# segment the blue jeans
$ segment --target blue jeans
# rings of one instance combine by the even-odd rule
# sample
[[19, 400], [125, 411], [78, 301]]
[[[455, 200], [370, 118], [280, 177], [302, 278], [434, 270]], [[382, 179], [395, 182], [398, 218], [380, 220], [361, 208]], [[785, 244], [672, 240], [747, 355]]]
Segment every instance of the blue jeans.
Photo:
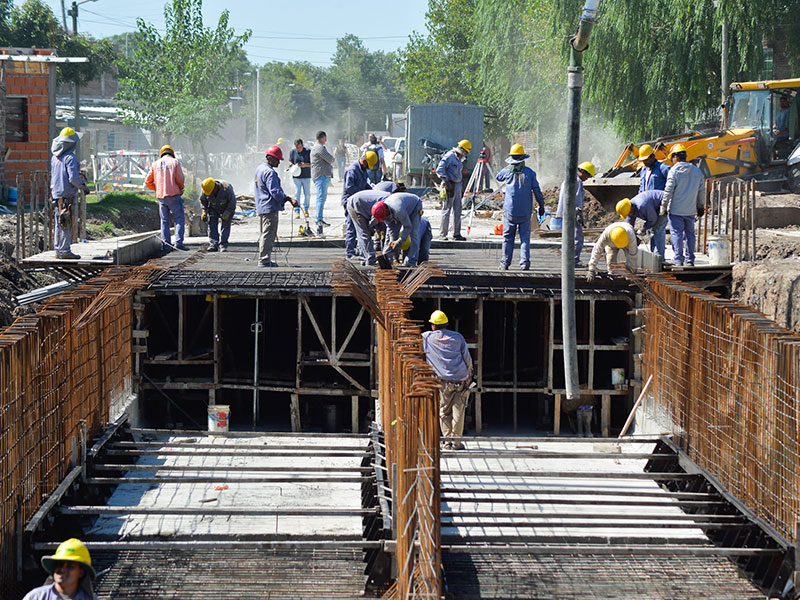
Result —
[[686, 247], [686, 261], [693, 264], [695, 260], [694, 248], [696, 243], [695, 232], [695, 215], [687, 216], [669, 214], [669, 219], [672, 245], [674, 253], [674, 261], [676, 265], [683, 265], [684, 261], [684, 240]]
[[367, 177], [370, 183], [374, 185], [381, 182], [382, 178], [382, 171], [379, 167], [378, 169], [371, 169], [367, 170]]
[[584, 245], [584, 235], [582, 226], [576, 221], [575, 226], [575, 255], [574, 255], [576, 264], [579, 262], [581, 253]]
[[[216, 246], [222, 246], [223, 248], [227, 248], [231, 228], [232, 218], [227, 221], [221, 220], [221, 215], [215, 210], [209, 207], [207, 210], [208, 218], [208, 232], [209, 240]], [[220, 221], [221, 223], [221, 242], [220, 239], [220, 232], [218, 228]]]
[[354, 222], [350, 216], [346, 205], [343, 205], [346, 225], [345, 242], [346, 257], [349, 258], [358, 255], [356, 227]]
[[317, 223], [323, 220], [323, 211], [327, 196], [327, 191], [331, 181], [331, 177], [327, 176], [318, 176], [314, 181], [316, 192], [316, 219]]
[[428, 262], [430, 258], [430, 249], [432, 241], [432, 231], [429, 225], [423, 229], [420, 234], [419, 250], [418, 259], [418, 263]]
[[512, 223], [506, 215], [503, 224], [503, 257], [500, 264], [505, 267], [510, 265], [513, 255], [515, 238], [518, 230], [520, 239], [520, 267], [530, 267], [530, 239], [531, 227], [530, 218], [524, 219], [518, 223]]
[[161, 230], [162, 244], [171, 244], [170, 217], [170, 212], [175, 222], [176, 234], [176, 245], [182, 245], [184, 240], [185, 228], [185, 217], [182, 196], [176, 195], [158, 199], [161, 224]]
[[311, 178], [293, 178], [295, 186], [295, 199], [298, 203], [298, 208], [295, 209], [296, 214], [300, 212], [300, 198], [304, 193], [304, 198], [303, 209], [307, 212], [310, 205], [310, 188]]
[[656, 229], [653, 229], [651, 234], [650, 247], [651, 251], [660, 255], [663, 259], [665, 256], [666, 228], [667, 221], [664, 221], [664, 223]]
[[337, 165], [338, 177], [339, 181], [343, 181], [344, 177], [344, 174], [346, 166], [346, 161], [344, 160], [337, 160], [336, 165]]

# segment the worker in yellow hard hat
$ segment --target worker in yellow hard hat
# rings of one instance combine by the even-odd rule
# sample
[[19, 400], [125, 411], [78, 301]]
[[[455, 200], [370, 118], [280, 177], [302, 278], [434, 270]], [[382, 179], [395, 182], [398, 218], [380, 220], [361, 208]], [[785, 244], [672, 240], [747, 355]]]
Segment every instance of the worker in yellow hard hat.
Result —
[[472, 147], [469, 140], [463, 138], [454, 148], [443, 155], [435, 170], [436, 175], [441, 179], [440, 187], [446, 194], [446, 199], [442, 203], [439, 239], [446, 239], [450, 230], [450, 220], [451, 214], [453, 219], [452, 230], [453, 234], [452, 239], [462, 241], [466, 239], [461, 234], [462, 183], [464, 167], [463, 162], [467, 159]]
[[[162, 252], [168, 252], [174, 248], [180, 250], [188, 250], [184, 245], [185, 227], [185, 217], [182, 194], [185, 186], [185, 179], [180, 162], [176, 159], [174, 149], [169, 145], [163, 145], [159, 152], [160, 158], [153, 162], [145, 181], [145, 187], [155, 191], [158, 201], [161, 226]], [[170, 225], [170, 214], [175, 222], [176, 243], [173, 247], [172, 243]]]
[[53, 199], [53, 212], [55, 234], [54, 245], [57, 258], [77, 260], [80, 256], [72, 252], [71, 246], [72, 230], [77, 200], [80, 190], [87, 194], [90, 190], [80, 175], [80, 165], [75, 153], [80, 137], [71, 127], [64, 127], [58, 136], [53, 139], [51, 146], [51, 195]]
[[632, 226], [626, 220], [608, 225], [596, 242], [592, 251], [588, 266], [587, 281], [592, 282], [596, 275], [598, 263], [604, 253], [609, 268], [612, 263], [616, 262], [619, 252], [624, 252], [628, 268], [635, 273], [637, 267], [638, 239]]
[[384, 173], [387, 172], [384, 153], [385, 147], [376, 135], [373, 133], [369, 135], [368, 142], [363, 148], [365, 152], [371, 152], [375, 154], [377, 160], [369, 168], [367, 174], [369, 182], [373, 185], [376, 185], [382, 181]]
[[705, 210], [705, 177], [698, 167], [687, 161], [687, 148], [679, 143], [672, 146], [669, 153], [673, 165], [669, 172], [659, 213], [668, 215], [675, 265], [681, 266], [685, 264], [693, 267], [695, 260], [695, 218]]
[[463, 430], [466, 401], [473, 372], [472, 359], [463, 336], [459, 333], [448, 328], [449, 321], [447, 315], [440, 310], [434, 310], [430, 316], [431, 330], [422, 334], [422, 344], [427, 360], [442, 383], [439, 392], [439, 409], [441, 432], [445, 448], [460, 450], [464, 448], [461, 438]]
[[638, 159], [642, 166], [639, 173], [640, 181], [638, 193], [650, 190], [663, 190], [666, 185], [666, 180], [669, 170], [668, 165], [656, 159], [655, 152], [651, 145], [644, 144], [639, 147], [639, 155]]
[[208, 177], [201, 184], [202, 193], [200, 200], [203, 209], [202, 218], [208, 225], [209, 246], [207, 248], [207, 252], [226, 252], [227, 250], [233, 216], [236, 208], [236, 196], [232, 185], [225, 181]]
[[660, 215], [659, 213], [664, 194], [664, 190], [647, 190], [640, 193], [630, 199], [624, 198], [617, 203], [616, 210], [619, 216], [627, 221], [630, 225], [635, 227], [637, 218], [644, 220], [641, 230], [650, 232], [650, 250], [660, 255], [663, 260], [665, 256], [665, 233], [667, 221], [666, 215]]
[[[576, 267], [581, 267], [580, 258], [584, 243], [584, 238], [583, 227], [584, 223], [582, 210], [585, 196], [585, 192], [583, 182], [595, 176], [596, 172], [595, 164], [589, 162], [581, 162], [577, 168], [577, 181], [575, 207], [576, 212], [575, 217], [575, 251], [574, 258]], [[555, 216], [551, 221], [551, 229], [558, 230], [562, 229], [563, 211], [567, 183], [565, 179], [560, 188], [559, 199]]]
[[23, 600], [44, 600], [64, 598], [69, 598], [75, 600], [95, 600], [92, 583], [96, 577], [96, 572], [92, 565], [89, 552], [84, 543], [74, 537], [60, 544], [53, 555], [41, 557], [42, 568], [50, 575], [43, 586], [36, 588], [28, 593]]
[[360, 158], [346, 169], [344, 174], [343, 189], [341, 201], [345, 216], [345, 256], [349, 259], [358, 257], [357, 237], [356, 226], [349, 213], [347, 205], [350, 197], [357, 193], [371, 188], [367, 175], [368, 170], [375, 167], [379, 159], [375, 152], [367, 150]]

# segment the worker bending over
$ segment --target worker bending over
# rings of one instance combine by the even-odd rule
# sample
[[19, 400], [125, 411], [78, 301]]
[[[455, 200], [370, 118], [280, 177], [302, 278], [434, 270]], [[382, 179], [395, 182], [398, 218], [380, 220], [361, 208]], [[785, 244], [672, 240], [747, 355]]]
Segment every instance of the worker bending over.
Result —
[[[584, 225], [582, 209], [585, 197], [585, 193], [583, 182], [592, 177], [594, 177], [596, 172], [595, 167], [592, 162], [583, 162], [577, 166], [577, 181], [575, 205], [575, 249], [574, 258], [576, 267], [580, 266], [580, 257], [584, 243], [583, 225]], [[556, 221], [559, 225], [557, 229], [561, 229], [561, 225], [563, 218], [563, 209], [565, 202], [566, 180], [561, 185], [556, 213]]]
[[611, 264], [615, 262], [620, 251], [625, 253], [627, 266], [631, 271], [635, 271], [637, 267], [638, 241], [632, 226], [626, 222], [619, 222], [608, 225], [596, 242], [593, 249], [588, 266], [587, 281], [591, 282], [595, 278], [598, 262], [604, 253], [609, 270]]
[[631, 199], [624, 198], [617, 203], [616, 212], [631, 225], [635, 227], [637, 217], [645, 221], [642, 227], [644, 231], [650, 230], [650, 250], [659, 254], [663, 260], [665, 256], [665, 240], [667, 217], [659, 214], [664, 192], [663, 190], [648, 190], [638, 194]]
[[54, 555], [41, 557], [41, 565], [50, 575], [43, 586], [32, 589], [22, 600], [62, 600], [66, 598], [73, 600], [96, 600], [92, 584], [96, 577], [96, 572], [92, 566], [89, 551], [79, 539], [71, 538], [60, 544]]
[[671, 239], [674, 255], [674, 263], [681, 267], [685, 261], [688, 266], [693, 266], [695, 259], [695, 218], [699, 211], [704, 211], [705, 200], [704, 189], [704, 175], [700, 169], [687, 161], [686, 148], [681, 144], [676, 144], [671, 148], [669, 156], [674, 163], [668, 175], [660, 212], [668, 215], [670, 225]]
[[201, 185], [202, 193], [200, 200], [203, 210], [201, 218], [208, 224], [209, 245], [206, 251], [213, 252], [219, 251], [226, 252], [227, 250], [232, 221], [236, 206], [236, 197], [232, 185], [222, 180], [216, 180], [212, 178], [206, 178]]
[[360, 159], [345, 169], [341, 202], [344, 211], [346, 224], [345, 243], [346, 258], [351, 258], [357, 255], [357, 245], [355, 225], [348, 212], [347, 203], [348, 199], [354, 194], [360, 191], [366, 190], [372, 188], [367, 177], [367, 171], [372, 168], [377, 164], [378, 158], [377, 153], [368, 150]]
[[160, 159], [153, 163], [145, 181], [145, 187], [155, 191], [158, 201], [161, 226], [162, 251], [169, 251], [171, 247], [170, 213], [175, 222], [176, 243], [174, 247], [180, 250], [187, 250], [184, 245], [185, 225], [185, 216], [182, 195], [185, 183], [184, 175], [180, 164], [171, 146], [165, 144], [160, 151]]
[[464, 420], [468, 390], [472, 375], [472, 359], [463, 336], [457, 332], [447, 329], [448, 319], [445, 313], [438, 309], [430, 315], [431, 331], [422, 333], [423, 347], [427, 360], [442, 383], [439, 392], [439, 409], [441, 432], [443, 437], [456, 439], [445, 442], [444, 447], [459, 450], [465, 448], [460, 439], [463, 433]]
[[463, 162], [471, 151], [471, 144], [469, 140], [463, 139], [453, 149], [445, 153], [434, 171], [441, 178], [441, 188], [446, 194], [446, 200], [442, 201], [441, 222], [439, 234], [439, 239], [446, 239], [449, 231], [450, 217], [452, 212], [453, 220], [453, 239], [461, 241], [466, 240], [460, 233], [461, 227]]
[[666, 181], [670, 168], [668, 165], [656, 159], [654, 149], [648, 144], [643, 144], [639, 149], [639, 161], [642, 165], [639, 175], [640, 177], [639, 193], [651, 190], [664, 190], [666, 185]]
[[496, 176], [497, 181], [505, 184], [503, 236], [503, 255], [500, 265], [501, 269], [507, 270], [513, 258], [514, 242], [518, 230], [520, 242], [520, 269], [530, 270], [530, 245], [531, 223], [534, 196], [538, 204], [538, 212], [541, 217], [545, 214], [545, 202], [535, 172], [530, 168], [525, 166], [525, 160], [531, 156], [526, 154], [521, 144], [514, 144], [505, 162], [510, 166], [501, 170]]
[[420, 237], [420, 220], [423, 211], [421, 199], [416, 195], [407, 192], [391, 194], [385, 201], [377, 202], [372, 209], [372, 216], [379, 222], [386, 222], [387, 229], [388, 249], [389, 253], [399, 253], [401, 247], [408, 238], [410, 242], [408, 252], [403, 264], [407, 266], [415, 266], [418, 261]]
[[348, 214], [354, 225], [357, 237], [359, 254], [361, 258], [362, 265], [375, 265], [377, 261], [373, 240], [375, 229], [372, 217], [372, 208], [378, 202], [386, 199], [397, 190], [397, 185], [393, 182], [381, 182], [372, 189], [359, 191], [348, 198], [346, 207]]
[[258, 166], [255, 175], [254, 194], [256, 206], [256, 212], [260, 218], [259, 253], [259, 267], [274, 267], [278, 265], [271, 260], [271, 254], [277, 234], [279, 211], [282, 211], [286, 202], [290, 202], [296, 209], [299, 205], [296, 200], [286, 195], [282, 188], [279, 175], [275, 169], [283, 159], [282, 150], [278, 146], [274, 145], [268, 148], [265, 154], [265, 162]]
[[51, 195], [53, 199], [54, 207], [55, 249], [57, 259], [77, 259], [81, 257], [71, 251], [72, 230], [74, 221], [75, 207], [75, 202], [79, 189], [87, 193], [89, 190], [86, 184], [81, 178], [79, 164], [75, 154], [75, 150], [80, 137], [72, 128], [66, 127], [61, 131], [59, 136], [53, 139], [51, 146]]

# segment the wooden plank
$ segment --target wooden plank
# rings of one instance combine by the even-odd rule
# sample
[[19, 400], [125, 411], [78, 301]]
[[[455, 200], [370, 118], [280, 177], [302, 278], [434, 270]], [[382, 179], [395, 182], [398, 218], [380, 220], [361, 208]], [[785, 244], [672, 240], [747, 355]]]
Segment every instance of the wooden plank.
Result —
[[561, 411], [561, 394], [555, 394], [554, 419], [554, 436], [560, 436]]
[[607, 394], [602, 394], [601, 419], [601, 428], [603, 437], [609, 437], [610, 417], [610, 401], [611, 397]]

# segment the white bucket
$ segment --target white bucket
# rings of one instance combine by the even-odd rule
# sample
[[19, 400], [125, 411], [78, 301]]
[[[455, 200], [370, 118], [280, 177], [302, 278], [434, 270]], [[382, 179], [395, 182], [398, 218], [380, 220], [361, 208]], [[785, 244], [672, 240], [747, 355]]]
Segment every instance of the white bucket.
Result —
[[728, 235], [714, 235], [708, 237], [708, 253], [711, 266], [712, 265], [722, 266], [730, 264], [730, 243]]
[[230, 409], [229, 405], [208, 405], [208, 432], [229, 432], [229, 427]]
[[612, 385], [617, 386], [624, 385], [625, 381], [625, 368], [613, 368], [611, 371], [611, 379]]

